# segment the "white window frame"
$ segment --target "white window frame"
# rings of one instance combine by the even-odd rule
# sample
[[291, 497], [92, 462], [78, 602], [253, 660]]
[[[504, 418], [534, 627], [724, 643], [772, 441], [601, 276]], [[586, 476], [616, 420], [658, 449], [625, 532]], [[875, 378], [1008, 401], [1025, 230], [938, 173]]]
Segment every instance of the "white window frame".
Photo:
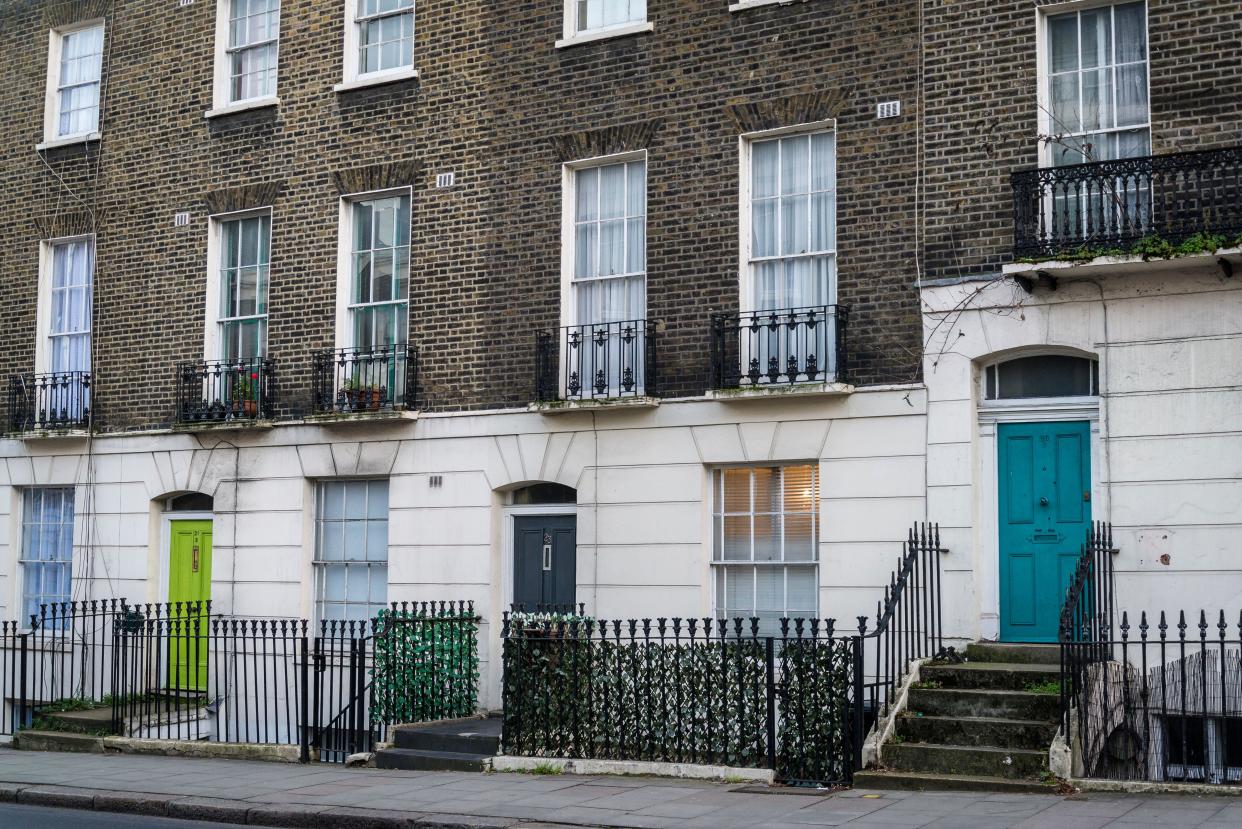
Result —
[[[835, 118], [775, 129], [746, 133], [739, 135], [739, 277], [739, 310], [743, 313], [754, 311], [754, 283], [751, 265], [752, 235], [751, 182], [752, 176], [751, 147], [755, 143], [771, 139], [826, 132], [837, 133], [837, 126]], [[828, 305], [837, 305], [839, 277], [833, 279], [828, 292]], [[839, 144], [834, 171], [834, 180], [839, 192]], [[839, 274], [840, 261], [837, 246], [830, 252], [836, 264], [836, 273]], [[834, 214], [834, 237], [839, 226], [839, 215]]]
[[[584, 323], [578, 319], [576, 298], [574, 294], [576, 251], [576, 173], [582, 170], [641, 161], [645, 164], [645, 189], [644, 224], [649, 227], [649, 205], [650, 165], [646, 149], [567, 162], [562, 167], [561, 262], [561, 325], [567, 327]], [[643, 276], [645, 286], [648, 275], [647, 264], [647, 235], [645, 231], [644, 236], [644, 267]], [[635, 319], [646, 319], [647, 308], [644, 313]]]
[[597, 41], [653, 31], [655, 26], [650, 19], [650, 0], [643, 20], [603, 28], [578, 31], [577, 25], [577, 0], [564, 0], [563, 32], [562, 39], [556, 41], [555, 46], [559, 49]]
[[[280, 100], [275, 91], [269, 95], [235, 101], [231, 101], [231, 66], [229, 41], [230, 29], [231, 0], [217, 0], [214, 67], [213, 74], [213, 107], [204, 114], [205, 118], [210, 119], [243, 111], [280, 105]], [[283, 4], [278, 12], [277, 53], [277, 79], [275, 87], [279, 88], [280, 42], [280, 29], [283, 25]]]
[[[404, 196], [410, 198], [411, 226], [410, 230], [411, 288], [413, 280], [413, 217], [414, 203], [412, 186], [394, 188], [343, 195], [339, 201], [338, 227], [337, 276], [335, 327], [335, 348], [340, 349], [354, 347], [352, 317], [351, 313], [353, 278], [352, 268], [354, 227], [353, 220], [354, 203], [389, 197]], [[412, 289], [407, 289], [407, 314], [412, 302]], [[411, 338], [407, 327], [407, 344]]]
[[[785, 598], [788, 602], [788, 567], [801, 567], [813, 569], [814, 575], [815, 609], [808, 615], [818, 618], [821, 599], [821, 553], [820, 549], [823, 523], [823, 470], [818, 460], [716, 465], [709, 468], [708, 483], [710, 490], [708, 515], [711, 525], [708, 534], [710, 592], [713, 617], [721, 618], [721, 598], [717, 582], [717, 572], [724, 567], [727, 576], [728, 568], [755, 568], [763, 566], [785, 568]], [[730, 470], [755, 470], [775, 468], [810, 467], [814, 472], [814, 485], [812, 523], [812, 558], [805, 560], [790, 560], [783, 557], [780, 561], [756, 562], [754, 558], [754, 479], [751, 475], [751, 558], [747, 560], [718, 558], [715, 546], [716, 533], [715, 522], [725, 516], [739, 513], [725, 513], [723, 499], [723, 472]], [[782, 523], [781, 545], [783, 551], [785, 540], [784, 527]], [[720, 486], [715, 482], [718, 471], [722, 475]], [[723, 545], [724, 531], [722, 522], [720, 537]], [[786, 479], [782, 472], [781, 483], [783, 488]], [[785, 516], [782, 496], [782, 509], [779, 515]], [[791, 612], [787, 605], [784, 614]]]
[[[91, 291], [91, 310], [87, 318], [88, 327], [84, 333], [91, 339], [91, 352], [93, 352], [93, 287], [96, 255], [94, 234], [84, 234], [75, 236], [61, 237], [45, 240], [40, 243], [39, 256], [38, 294], [36, 310], [36, 336], [34, 373], [39, 374], [49, 373], [51, 357], [50, 340], [51, 332], [54, 253], [56, 247], [65, 244], [87, 241], [92, 245], [92, 263], [90, 287]], [[89, 365], [84, 371], [91, 371]]]
[[108, 32], [104, 18], [95, 18], [49, 30], [48, 60], [44, 112], [44, 129], [43, 142], [37, 145], [38, 150], [98, 140], [100, 136], [104, 83], [104, 74], [107, 68], [101, 56], [100, 89], [96, 129], [86, 132], [61, 135], [59, 131], [60, 85], [60, 65], [65, 35], [97, 27], [103, 29], [103, 49], [106, 56]]
[[342, 74], [342, 82], [333, 87], [334, 91], [340, 92], [417, 78], [419, 74], [415, 67], [417, 63], [418, 7], [416, 0], [412, 9], [407, 12], [414, 17], [414, 36], [415, 42], [411, 65], [402, 67], [366, 73], [361, 72], [359, 66], [359, 52], [361, 45], [361, 24], [358, 19], [358, 11], [361, 5], [361, 0], [345, 0], [343, 69]]
[[[1036, 19], [1037, 115], [1037, 137], [1059, 134], [1059, 130], [1052, 122], [1052, 103], [1050, 96], [1048, 49], [1050, 45], [1049, 18], [1061, 15], [1126, 4], [1132, 0], [1079, 0], [1075, 2], [1066, 2], [1043, 6], [1035, 10]], [[1131, 125], [1125, 127], [1086, 131], [1080, 134], [1116, 133], [1142, 129], [1148, 130], [1150, 151], [1154, 153], [1154, 147], [1150, 146], [1152, 137], [1151, 52], [1150, 0], [1145, 0], [1144, 5], [1146, 38], [1145, 36], [1147, 76], [1147, 107], [1148, 117], [1145, 125]], [[1039, 145], [1040, 167], [1052, 166], [1054, 148], [1047, 142], [1040, 140]], [[1114, 108], [1116, 88], [1113, 84]], [[1072, 137], [1080, 133], [1065, 133]]]
[[[737, 0], [729, 4], [728, 9], [731, 13], [735, 13], [745, 11], [749, 9], [771, 5], [790, 5], [800, 0]], [[800, 1], [805, 3], [805, 0]]]
[[52, 485], [27, 486], [20, 489], [20, 495], [17, 499], [18, 512], [15, 518], [18, 581], [15, 602], [16, 613], [20, 630], [29, 630], [30, 619], [26, 611], [28, 576], [27, 569], [28, 565], [46, 563], [42, 561], [26, 558], [26, 509], [31, 493], [36, 490], [56, 489], [69, 491], [69, 498], [72, 502], [74, 514], [70, 529], [68, 560], [60, 563], [68, 564], [69, 572], [69, 591], [68, 600], [72, 600], [76, 533], [79, 511], [77, 487], [70, 485]]
[[[268, 311], [265, 315], [270, 323], [270, 290], [275, 231], [274, 212], [271, 206], [214, 215], [209, 217], [206, 293], [205, 302], [204, 361], [222, 360], [219, 318], [220, 302], [220, 278], [222, 251], [222, 227], [227, 222], [266, 215], [269, 219]], [[266, 359], [268, 355], [267, 343], [265, 338], [262, 358]]]
[[[328, 567], [356, 565], [368, 569], [368, 596], [369, 592], [369, 565], [376, 563], [367, 560], [353, 561], [320, 559], [322, 532], [324, 520], [324, 493], [327, 486], [336, 484], [384, 482], [388, 492], [388, 507], [384, 519], [386, 523], [385, 556], [383, 564], [386, 570], [384, 601], [379, 604], [389, 606], [388, 593], [391, 587], [392, 547], [391, 525], [392, 521], [392, 479], [388, 477], [375, 478], [342, 478], [322, 479], [314, 482], [314, 505], [311, 565], [312, 569], [311, 588], [311, 602], [313, 617], [317, 622], [323, 621], [325, 574]], [[365, 521], [376, 520], [368, 517]]]

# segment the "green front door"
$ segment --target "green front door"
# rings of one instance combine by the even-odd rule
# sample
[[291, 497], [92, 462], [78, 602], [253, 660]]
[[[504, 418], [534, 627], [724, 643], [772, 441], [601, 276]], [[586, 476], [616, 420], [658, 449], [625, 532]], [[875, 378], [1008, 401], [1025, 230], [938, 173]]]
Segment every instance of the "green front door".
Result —
[[1052, 422], [1044, 423], [1001, 424], [998, 429], [999, 485], [1000, 602], [1001, 640], [1008, 642], [1057, 642], [1059, 612], [1080, 550], [1091, 524], [1090, 443], [1088, 422]]
[[171, 522], [171, 533], [168, 600], [173, 607], [169, 615], [168, 687], [172, 689], [201, 691], [206, 689], [208, 620], [206, 603], [210, 600], [212, 536], [212, 522], [208, 520], [177, 520]]

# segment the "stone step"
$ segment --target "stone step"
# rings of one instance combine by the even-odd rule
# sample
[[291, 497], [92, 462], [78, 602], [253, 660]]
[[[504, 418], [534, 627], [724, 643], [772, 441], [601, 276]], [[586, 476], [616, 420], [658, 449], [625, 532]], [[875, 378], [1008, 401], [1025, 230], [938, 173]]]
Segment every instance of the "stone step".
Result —
[[894, 770], [930, 773], [996, 777], [1023, 780], [1038, 779], [1048, 768], [1047, 750], [1030, 750], [988, 747], [972, 747], [915, 743], [890, 743], [883, 747], [884, 766]]
[[1060, 677], [1059, 666], [1050, 666], [1039, 664], [1010, 663], [968, 662], [954, 665], [926, 665], [920, 669], [920, 682], [925, 683], [934, 683], [946, 688], [971, 688], [976, 689], [1025, 690], [1032, 684], [1043, 684], [1049, 682], [1059, 682]]
[[1038, 664], [1055, 666], [1059, 669], [1061, 657], [1059, 644], [1006, 643], [992, 642], [976, 642], [967, 645], [966, 658], [971, 661], [994, 663]]
[[399, 748], [386, 748], [375, 752], [376, 768], [384, 769], [447, 771], [484, 771], [492, 755]]
[[897, 719], [897, 734], [908, 742], [963, 746], [978, 746], [1036, 750], [1046, 750], [1056, 733], [1057, 725], [1049, 722], [982, 717], [903, 716]]
[[937, 774], [913, 772], [871, 770], [855, 772], [852, 785], [859, 790], [942, 791], [989, 792], [1023, 794], [1056, 794], [1056, 784], [985, 776]]
[[1052, 694], [1037, 694], [1023, 691], [991, 690], [910, 688], [907, 710], [912, 713], [933, 716], [968, 717], [987, 717], [1055, 722], [1059, 715], [1059, 696]]
[[493, 755], [499, 752], [500, 738], [499, 734], [489, 734], [470, 730], [469, 725], [452, 731], [404, 727], [395, 729], [392, 736], [392, 741], [395, 747], [409, 749], [470, 754]]

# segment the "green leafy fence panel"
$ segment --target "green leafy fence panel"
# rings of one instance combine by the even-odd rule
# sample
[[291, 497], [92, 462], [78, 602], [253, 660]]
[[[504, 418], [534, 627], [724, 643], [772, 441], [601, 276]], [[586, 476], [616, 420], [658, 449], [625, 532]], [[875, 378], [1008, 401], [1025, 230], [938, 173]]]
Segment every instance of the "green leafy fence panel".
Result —
[[371, 722], [392, 724], [413, 723], [470, 716], [477, 713], [479, 672], [478, 629], [480, 621], [471, 602], [405, 603], [380, 611], [374, 623]]
[[854, 640], [833, 638], [831, 620], [782, 620], [781, 636], [760, 636], [758, 620], [675, 619], [608, 621], [574, 617], [541, 618], [520, 615], [506, 618], [504, 633], [504, 753], [525, 756], [649, 761], [776, 769], [782, 779], [811, 782], [848, 781], [853, 767], [850, 736]]

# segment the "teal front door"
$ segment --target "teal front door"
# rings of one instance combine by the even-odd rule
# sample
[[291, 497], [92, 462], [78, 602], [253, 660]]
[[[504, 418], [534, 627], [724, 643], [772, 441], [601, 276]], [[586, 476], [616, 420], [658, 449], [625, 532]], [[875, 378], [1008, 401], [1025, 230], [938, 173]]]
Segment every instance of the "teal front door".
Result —
[[1091, 521], [1090, 435], [1088, 422], [1037, 423], [1001, 424], [998, 429], [999, 487], [1000, 601], [1001, 639], [1007, 642], [1057, 642], [1059, 611]]

